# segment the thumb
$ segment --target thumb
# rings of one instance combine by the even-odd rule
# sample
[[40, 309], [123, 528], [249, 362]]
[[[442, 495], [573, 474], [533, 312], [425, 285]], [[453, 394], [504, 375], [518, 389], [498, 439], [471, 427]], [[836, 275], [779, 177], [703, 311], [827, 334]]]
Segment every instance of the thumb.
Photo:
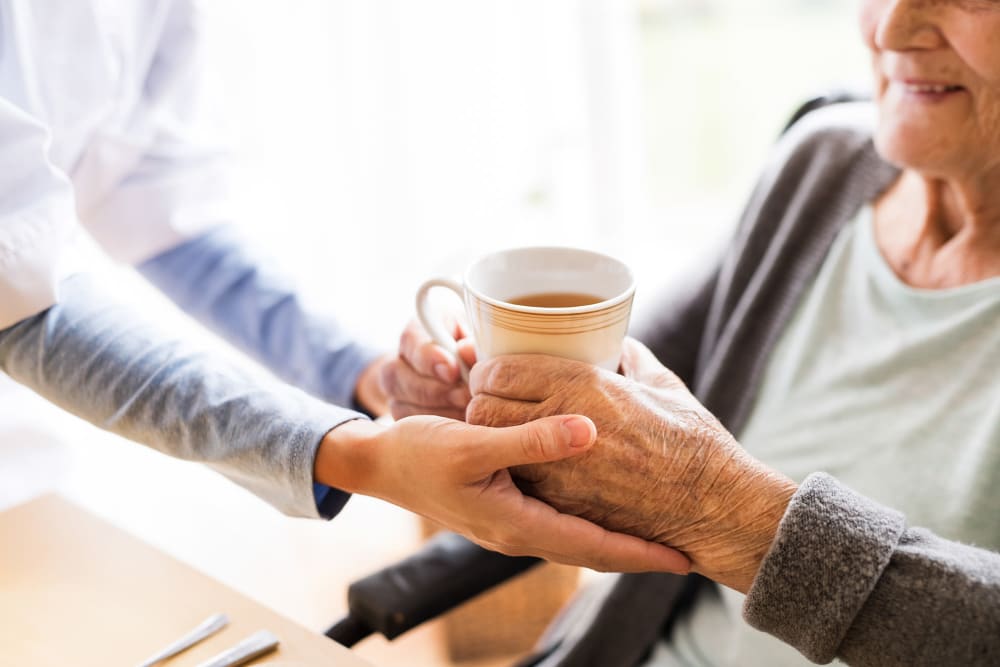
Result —
[[482, 427], [487, 434], [482, 443], [482, 457], [480, 461], [486, 473], [519, 465], [554, 461], [585, 452], [596, 439], [596, 427], [589, 418], [579, 415], [563, 415], [543, 418], [513, 427], [499, 428]]

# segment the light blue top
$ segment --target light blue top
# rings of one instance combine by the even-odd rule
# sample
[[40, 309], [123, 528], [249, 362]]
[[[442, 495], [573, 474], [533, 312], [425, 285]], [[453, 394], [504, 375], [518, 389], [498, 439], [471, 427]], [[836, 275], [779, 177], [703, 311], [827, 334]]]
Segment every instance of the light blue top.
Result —
[[[799, 482], [814, 471], [824, 471], [864, 495], [905, 514], [909, 524], [925, 527], [944, 537], [997, 551], [1000, 545], [1000, 277], [943, 291], [916, 289], [901, 282], [876, 247], [871, 210], [866, 208], [856, 220], [843, 229], [771, 356], [752, 414], [739, 440], [755, 456]], [[671, 643], [661, 642], [647, 664], [662, 667], [682, 665], [743, 666], [809, 665], [808, 661], [794, 649], [742, 622], [743, 595], [728, 589], [699, 597], [692, 611], [676, 625]]]
[[170, 298], [184, 311], [257, 360], [287, 382], [333, 404], [355, 408], [353, 395], [358, 376], [378, 354], [355, 341], [331, 314], [308, 311], [288, 277], [279, 270], [273, 260], [257, 251], [231, 226], [222, 226], [142, 263], [137, 267], [141, 274]]

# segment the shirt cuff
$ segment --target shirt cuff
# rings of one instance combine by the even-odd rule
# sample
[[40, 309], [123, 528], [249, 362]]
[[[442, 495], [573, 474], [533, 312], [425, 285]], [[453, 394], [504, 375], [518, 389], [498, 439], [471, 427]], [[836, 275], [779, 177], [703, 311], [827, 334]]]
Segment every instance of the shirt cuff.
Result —
[[349, 499], [351, 494], [345, 492], [325, 485], [318, 482], [313, 482], [313, 490], [317, 511], [321, 518], [329, 520], [338, 514], [344, 507]]
[[780, 524], [775, 540], [763, 561], [745, 600], [743, 616], [751, 626], [775, 636], [794, 647], [813, 662], [826, 663], [833, 660], [843, 639], [888, 564], [905, 526], [903, 515], [854, 492], [825, 473], [814, 473], [804, 481], [792, 499]]

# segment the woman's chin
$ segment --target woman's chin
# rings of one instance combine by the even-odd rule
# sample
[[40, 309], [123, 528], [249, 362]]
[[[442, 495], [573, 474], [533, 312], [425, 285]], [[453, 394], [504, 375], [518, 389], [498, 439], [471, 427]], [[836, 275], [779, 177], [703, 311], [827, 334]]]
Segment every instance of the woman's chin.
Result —
[[952, 150], [947, 150], [948, 144], [939, 136], [931, 136], [931, 133], [910, 132], [898, 132], [879, 128], [875, 136], [875, 145], [880, 157], [897, 167], [935, 174], [948, 171], [948, 165], [953, 162]]

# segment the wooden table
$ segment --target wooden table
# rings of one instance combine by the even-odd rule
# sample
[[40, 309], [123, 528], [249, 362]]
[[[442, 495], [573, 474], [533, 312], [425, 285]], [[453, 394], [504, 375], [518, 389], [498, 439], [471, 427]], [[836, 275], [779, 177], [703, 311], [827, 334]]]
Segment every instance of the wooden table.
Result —
[[258, 630], [268, 629], [282, 641], [279, 650], [253, 663], [262, 665], [364, 667], [368, 664], [344, 648], [253, 601], [55, 495], [48, 495], [0, 513], [0, 664], [22, 667], [111, 667], [136, 665], [216, 612], [228, 613], [231, 623], [225, 630], [164, 664], [170, 667], [191, 667], [211, 657]]

